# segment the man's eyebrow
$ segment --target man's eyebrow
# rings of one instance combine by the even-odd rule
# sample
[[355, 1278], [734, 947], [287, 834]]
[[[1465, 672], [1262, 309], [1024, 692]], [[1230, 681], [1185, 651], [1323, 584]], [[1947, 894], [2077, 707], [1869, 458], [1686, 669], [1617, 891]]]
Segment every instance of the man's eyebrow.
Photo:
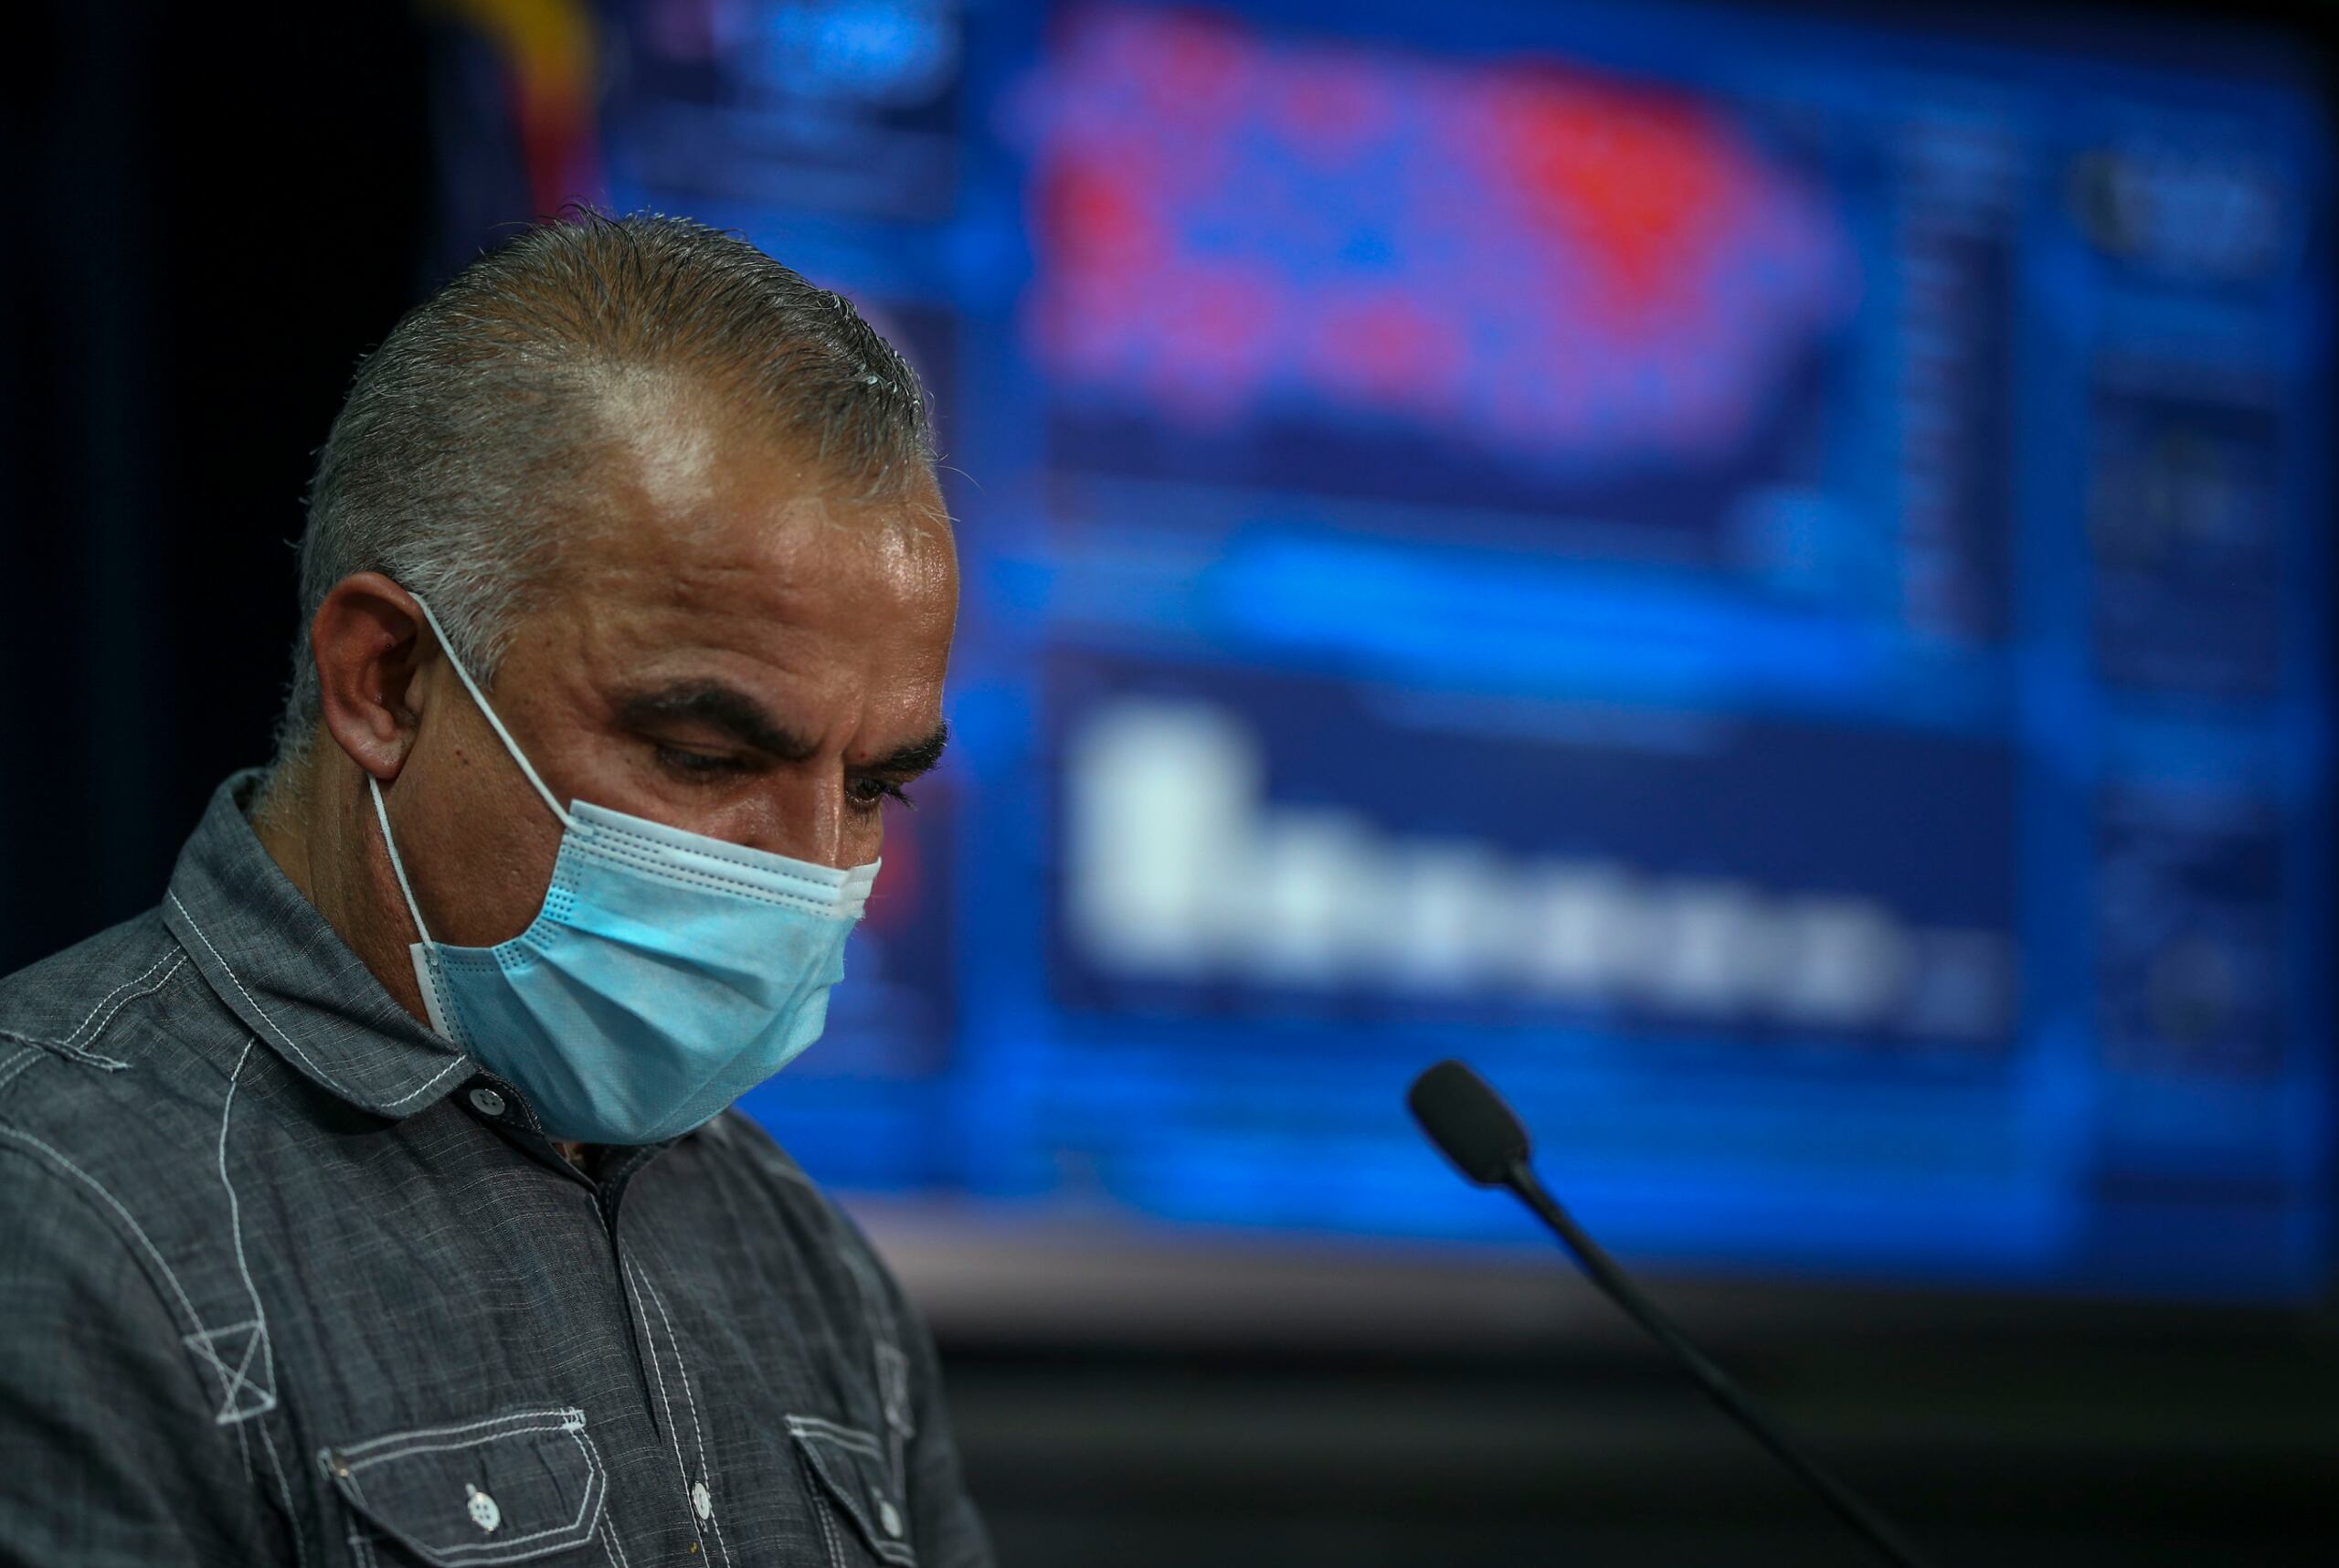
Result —
[[926, 736], [918, 740], [899, 747], [888, 755], [856, 769], [863, 773], [905, 779], [913, 778], [930, 770], [937, 764], [947, 744], [948, 729], [947, 723], [941, 723]]
[[[678, 720], [704, 723], [738, 742], [787, 762], [803, 761], [817, 754], [818, 746], [773, 719], [756, 699], [737, 688], [715, 681], [695, 681], [620, 694], [615, 701], [619, 722], [636, 725]], [[924, 736], [854, 769], [859, 772], [906, 779], [924, 774], [937, 764], [948, 742], [948, 729], [946, 722]]]
[[815, 755], [818, 746], [775, 721], [753, 697], [735, 687], [718, 682], [696, 681], [620, 694], [615, 704], [619, 721], [637, 726], [663, 721], [683, 720], [703, 723], [738, 742], [784, 761], [802, 761]]

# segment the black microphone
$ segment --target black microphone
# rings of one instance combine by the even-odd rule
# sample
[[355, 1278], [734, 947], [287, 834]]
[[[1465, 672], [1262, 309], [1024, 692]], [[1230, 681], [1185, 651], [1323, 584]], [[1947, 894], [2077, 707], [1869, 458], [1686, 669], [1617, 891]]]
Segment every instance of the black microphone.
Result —
[[1691, 1375], [1712, 1400], [1815, 1492], [1827, 1508], [1898, 1565], [1920, 1568], [1922, 1559], [1887, 1520], [1774, 1424], [1730, 1378], [1694, 1346], [1544, 1189], [1529, 1165], [1529, 1141], [1524, 1127], [1491, 1086], [1463, 1062], [1447, 1059], [1424, 1071], [1408, 1091], [1408, 1106], [1432, 1142], [1473, 1184], [1507, 1187], [1554, 1232], [1596, 1286]]

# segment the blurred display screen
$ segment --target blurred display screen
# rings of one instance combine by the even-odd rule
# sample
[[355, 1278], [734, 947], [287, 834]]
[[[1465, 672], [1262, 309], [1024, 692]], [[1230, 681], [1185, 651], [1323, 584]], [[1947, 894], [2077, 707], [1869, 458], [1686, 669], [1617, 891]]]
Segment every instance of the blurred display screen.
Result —
[[1402, 1089], [1432, 1059], [1468, 1056], [1537, 1127], [1545, 1175], [1620, 1253], [1681, 1270], [2269, 1298], [2316, 1290], [2330, 1262], [2334, 1082], [2328, 978], [2329, 213], [2321, 108], [2227, 38], [2116, 61], [2057, 38], [1873, 30], [1754, 7], [1281, 3], [1236, 11], [906, 0], [666, 0], [608, 12], [602, 138], [612, 205], [700, 217], [853, 296], [919, 366], [937, 397], [967, 583], [947, 766], [888, 827], [886, 866], [820, 1048], [746, 1102], [815, 1175], [841, 1192], [952, 1199], [964, 1213], [1129, 1223], [1136, 1233], [1527, 1241], [1527, 1221], [1459, 1188], [1404, 1118]]

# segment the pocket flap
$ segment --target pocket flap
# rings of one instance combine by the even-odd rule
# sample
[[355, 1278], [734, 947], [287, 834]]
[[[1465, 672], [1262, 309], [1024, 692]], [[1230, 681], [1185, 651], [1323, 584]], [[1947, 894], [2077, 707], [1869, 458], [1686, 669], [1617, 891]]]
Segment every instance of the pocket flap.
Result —
[[420, 1428], [320, 1450], [320, 1463], [349, 1504], [367, 1520], [436, 1568], [463, 1568], [524, 1561], [588, 1542], [598, 1527], [606, 1490], [605, 1474], [577, 1408], [548, 1408], [515, 1412], [474, 1422]]
[[814, 1417], [790, 1416], [788, 1423], [796, 1446], [812, 1477], [872, 1551], [883, 1561], [913, 1568], [917, 1560], [908, 1534], [908, 1510], [885, 1447], [872, 1435]]

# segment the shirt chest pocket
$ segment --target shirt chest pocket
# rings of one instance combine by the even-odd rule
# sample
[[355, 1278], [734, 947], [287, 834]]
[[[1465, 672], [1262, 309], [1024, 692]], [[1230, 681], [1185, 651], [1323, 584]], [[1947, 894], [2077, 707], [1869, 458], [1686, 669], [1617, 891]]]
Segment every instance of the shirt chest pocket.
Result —
[[324, 1449], [318, 1457], [324, 1472], [355, 1515], [350, 1547], [359, 1564], [419, 1562], [434, 1568], [465, 1568], [546, 1560], [592, 1545], [607, 1495], [607, 1477], [579, 1409], [538, 1407], [466, 1423], [411, 1429]]
[[882, 1441], [866, 1433], [817, 1418], [795, 1416], [787, 1423], [832, 1568], [863, 1568], [873, 1563], [915, 1568], [918, 1560], [910, 1536], [906, 1500], [899, 1489], [896, 1465]]

